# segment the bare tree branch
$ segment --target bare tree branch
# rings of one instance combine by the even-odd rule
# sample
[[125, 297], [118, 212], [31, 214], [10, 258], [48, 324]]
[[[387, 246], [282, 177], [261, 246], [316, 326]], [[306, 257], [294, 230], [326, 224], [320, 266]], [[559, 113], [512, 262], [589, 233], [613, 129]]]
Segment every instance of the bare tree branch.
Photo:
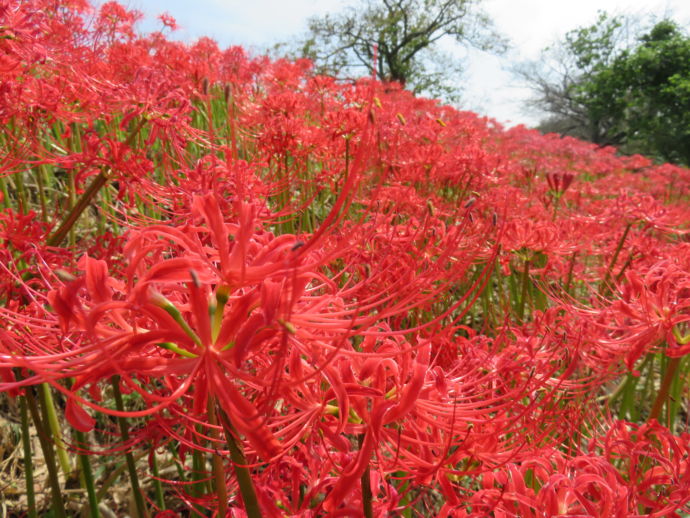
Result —
[[[375, 67], [380, 77], [385, 80], [397, 81], [416, 92], [423, 90], [432, 95], [452, 98], [459, 82], [449, 77], [447, 84], [441, 71], [449, 69], [447, 62], [435, 61], [443, 55], [436, 47], [438, 41], [444, 36], [452, 36], [458, 43], [485, 48], [494, 48], [498, 50], [505, 46], [505, 41], [496, 35], [488, 18], [478, 10], [479, 0], [360, 0], [359, 6], [350, 8], [339, 14], [313, 18], [309, 22], [309, 34], [291, 55], [312, 58], [318, 67], [335, 74], [348, 75], [348, 69], [364, 66], [368, 71]], [[373, 63], [373, 49], [376, 45], [378, 49], [378, 61]], [[432, 67], [437, 66], [437, 72], [431, 72]], [[457, 64], [449, 68], [458, 70]]]

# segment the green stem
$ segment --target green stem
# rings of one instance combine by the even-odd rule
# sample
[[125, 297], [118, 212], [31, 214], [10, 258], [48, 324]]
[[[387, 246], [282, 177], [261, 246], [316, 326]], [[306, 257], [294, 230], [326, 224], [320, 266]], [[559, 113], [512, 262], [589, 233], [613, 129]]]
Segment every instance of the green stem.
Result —
[[251, 476], [247, 467], [247, 461], [240, 445], [237, 440], [238, 434], [228, 417], [219, 406], [217, 412], [225, 432], [226, 440], [228, 444], [241, 495], [248, 518], [262, 518], [262, 516]]
[[528, 295], [529, 279], [529, 275], [530, 261], [526, 259], [524, 266], [522, 278], [521, 294], [520, 298], [520, 302], [518, 308], [518, 317], [521, 322], [524, 320], [524, 314], [526, 302]]
[[16, 180], [16, 191], [19, 204], [19, 212], [23, 214], [28, 213], [29, 207], [25, 189], [24, 186], [23, 172], [19, 171], [14, 174], [12, 178]]
[[181, 356], [189, 358], [196, 358], [199, 356], [195, 354], [180, 348], [176, 344], [169, 342], [163, 342], [156, 344], [165, 349], [175, 353]]
[[675, 358], [669, 358], [661, 384], [648, 419], [648, 422], [659, 418], [662, 409], [669, 396], [669, 390], [678, 370], [681, 360], [680, 356]]
[[495, 319], [495, 314], [493, 310], [495, 306], [491, 302], [491, 294], [489, 289], [485, 288], [481, 293], [482, 309], [483, 314], [487, 320], [487, 324], [493, 326]]
[[[195, 449], [192, 454], [192, 479], [195, 483], [191, 485], [191, 491], [192, 495], [199, 498], [203, 496], [207, 489], [206, 484], [206, 475], [204, 458], [202, 453], [197, 449]], [[204, 515], [202, 506], [195, 506], [202, 516]], [[199, 428], [197, 424], [196, 431], [199, 432]]]
[[620, 253], [622, 249], [623, 245], [632, 226], [632, 223], [628, 223], [625, 228], [624, 232], [620, 240], [608, 266], [604, 279], [601, 285], [600, 284], [599, 294], [603, 296], [610, 288], [610, 283], [613, 269], [618, 259]]
[[225, 285], [222, 285], [217, 288], [215, 296], [215, 304], [211, 306], [212, 310], [212, 327], [211, 334], [212, 342], [215, 343], [220, 332], [222, 325], [224, 309], [229, 299], [229, 287]]
[[2, 193], [2, 198], [3, 208], [7, 209], [11, 207], [10, 198], [6, 180], [4, 176], [0, 176], [0, 190]]
[[[68, 175], [68, 196], [70, 212], [76, 203], [76, 188], [75, 175], [72, 173]], [[74, 246], [76, 242], [76, 237], [74, 225], [71, 225], [68, 231], [68, 241], [70, 246]], [[83, 212], [83, 208], [79, 213], [79, 216]]]
[[552, 221], [555, 221], [557, 216], [561, 198], [564, 193], [559, 191], [553, 191], [553, 204]]
[[[83, 478], [84, 485], [87, 491], [89, 507], [89, 514], [90, 518], [100, 518], [100, 514], [98, 504], [98, 500], [95, 487], [93, 474], [92, 472], [88, 453], [80, 452], [79, 457]], [[79, 448], [84, 450], [88, 446], [85, 434], [79, 430], [75, 430], [75, 437]]]
[[[218, 500], [218, 505], [217, 516], [223, 517], [227, 514], [227, 509], [228, 496], [222, 457], [217, 453], [213, 453], [212, 460], [213, 473], [215, 484], [215, 490]], [[208, 405], [208, 411], [209, 423], [215, 428], [211, 428], [210, 435], [213, 440], [213, 445], [216, 450], [220, 450], [222, 446], [220, 439], [220, 431], [215, 427], [219, 424], [216, 412], [216, 407], [215, 398], [209, 396]]]
[[40, 204], [41, 212], [41, 221], [45, 223], [47, 220], [47, 206], [45, 190], [44, 179], [44, 167], [46, 166], [41, 165], [36, 168], [35, 171], [38, 189], [38, 195]]
[[628, 257], [626, 261], [623, 265], [621, 269], [616, 276], [615, 280], [618, 282], [620, 281], [628, 267], [631, 265], [634, 257], [634, 252], [631, 252]]
[[576, 260], [577, 255], [577, 251], [572, 254], [569, 267], [566, 285], [565, 286], [565, 292], [569, 294], [572, 283], [574, 268]]
[[[195, 344], [203, 349], [203, 345], [199, 337], [186, 321], [178, 308], [169, 300], [159, 293], [153, 292], [150, 296], [150, 301], [168, 313], [188, 336], [193, 340]], [[173, 344], [166, 342], [159, 344], [160, 346], [173, 351], [184, 356], [192, 354], [179, 348]], [[195, 354], [191, 357], [197, 357]], [[176, 349], [172, 349], [173, 345]]]
[[55, 403], [53, 399], [50, 387], [46, 382], [40, 385], [40, 398], [47, 417], [47, 421], [49, 429], [54, 439], [58, 459], [61, 469], [68, 479], [72, 474], [72, 469], [69, 457], [62, 438], [62, 434], [55, 407]]
[[[637, 416], [638, 410], [635, 404], [635, 397], [637, 394], [637, 386], [641, 376], [635, 376], [628, 374], [625, 381], [621, 383], [619, 387], [608, 397], [609, 403], [615, 402], [616, 398], [622, 395], [622, 399], [619, 414], [619, 419], [628, 419], [633, 421], [637, 421]], [[641, 373], [649, 369], [649, 365], [652, 363], [654, 355], [649, 353], [638, 369]]]
[[[140, 487], [134, 457], [132, 452], [128, 451], [125, 455], [131, 485], [139, 518], [146, 518], [148, 514]], [[119, 376], [116, 375], [111, 378], [111, 382], [117, 410], [124, 411], [124, 406], [119, 384]], [[122, 417], [117, 418], [123, 442], [129, 441], [129, 432], [126, 418]]]
[[33, 467], [30, 437], [27, 403], [25, 395], [19, 397], [22, 435], [22, 440], [24, 459], [24, 467], [27, 498], [28, 514], [28, 518], [37, 518], [37, 513], [34, 489], [33, 472]]
[[[110, 488], [116, 483], [118, 479], [127, 468], [127, 462], [118, 465], [110, 471], [108, 477], [101, 483], [96, 495], [98, 500], [101, 500], [107, 496]], [[139, 453], [134, 457], [135, 463], [148, 454], [144, 451]]]
[[65, 512], [65, 507], [63, 501], [54, 451], [47, 431], [42, 423], [47, 420], [45, 409], [43, 409], [43, 418], [40, 417], [38, 407], [33, 392], [33, 387], [26, 388], [26, 401], [35, 426], [48, 472], [48, 478], [51, 489], [52, 501], [52, 507], [55, 518], [67, 518]]
[[92, 200], [102, 187], [107, 183], [108, 177], [107, 173], [101, 171], [87, 188], [77, 202], [72, 206], [70, 211], [57, 230], [50, 236], [46, 242], [47, 246], [59, 246], [70, 231], [84, 210], [88, 207]]
[[670, 389], [669, 396], [670, 401], [667, 408], [669, 428], [673, 430], [676, 418], [681, 407], [682, 399], [682, 394], [685, 384], [685, 376], [681, 373], [685, 372], [687, 365], [683, 363], [685, 358], [680, 358], [678, 369], [679, 369], [680, 373], [674, 376]]
[[164, 493], [160, 479], [157, 457], [154, 449], [151, 455], [152, 455], [152, 470], [154, 478], [154, 488], [155, 492], [156, 504], [160, 510], [165, 510], [165, 504]]

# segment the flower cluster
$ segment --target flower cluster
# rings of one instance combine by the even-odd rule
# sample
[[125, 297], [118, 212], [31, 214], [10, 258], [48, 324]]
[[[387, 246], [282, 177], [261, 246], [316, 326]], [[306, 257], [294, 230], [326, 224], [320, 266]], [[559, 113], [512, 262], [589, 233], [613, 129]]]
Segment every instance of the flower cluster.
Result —
[[[222, 51], [210, 38], [183, 45], [158, 32], [141, 35], [134, 26], [141, 14], [109, 1], [96, 10], [85, 1], [11, 0], [0, 7], [0, 154], [0, 391], [19, 402], [26, 436], [35, 426], [42, 450], [26, 446], [24, 466], [45, 461], [52, 503], [34, 494], [28, 475], [22, 491], [32, 498], [8, 502], [15, 515], [51, 507], [55, 517], [72, 509], [98, 515], [98, 505], [123, 508], [89, 466], [124, 457], [137, 516], [294, 516], [683, 516], [690, 503], [687, 379], [690, 347], [689, 170], [636, 157], [617, 157], [615, 150], [518, 127], [512, 129], [369, 78], [347, 83], [313, 74], [310, 62], [250, 58], [239, 46]], [[70, 478], [75, 455], [89, 503], [62, 495], [59, 468]], [[176, 20], [162, 14], [163, 29], [175, 30]]]

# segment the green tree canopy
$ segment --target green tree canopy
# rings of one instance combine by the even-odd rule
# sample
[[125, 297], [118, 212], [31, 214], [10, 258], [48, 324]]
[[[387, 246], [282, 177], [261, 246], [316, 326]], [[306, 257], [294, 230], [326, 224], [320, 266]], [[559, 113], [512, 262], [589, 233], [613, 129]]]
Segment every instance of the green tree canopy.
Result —
[[489, 18], [477, 8], [481, 0], [361, 0], [358, 5], [350, 7], [338, 14], [311, 18], [308, 23], [308, 34], [296, 44], [291, 45], [290, 55], [313, 59], [319, 72], [344, 77], [359, 76], [375, 72], [380, 79], [398, 82], [416, 93], [424, 92], [428, 94], [450, 98], [459, 91], [458, 74], [461, 70], [461, 64], [440, 49], [438, 43], [444, 38], [489, 51], [503, 51], [507, 43], [495, 33]]
[[593, 77], [610, 67], [618, 51], [628, 44], [625, 34], [628, 24], [618, 17], [610, 18], [606, 13], [600, 12], [597, 20], [592, 26], [579, 28], [567, 33], [562, 40], [544, 50], [539, 61], [519, 64], [514, 70], [534, 91], [535, 95], [528, 105], [549, 116], [542, 124], [542, 129], [577, 137], [603, 145], [620, 144], [620, 139], [609, 109], [599, 109], [610, 107], [610, 98], [591, 99], [583, 95], [582, 86], [591, 81]]
[[550, 70], [542, 64], [519, 68], [518, 72], [537, 92], [533, 104], [551, 116], [540, 128], [586, 139], [602, 145], [617, 145], [623, 153], [641, 153], [656, 159], [690, 165], [690, 37], [677, 23], [668, 19], [658, 21], [646, 30], [637, 30], [634, 38], [630, 37], [630, 20], [601, 13], [596, 24], [569, 32], [561, 43], [547, 52]]
[[663, 160], [690, 165], [690, 37], [674, 21], [662, 20], [649, 31], [641, 36], [639, 45], [620, 54], [609, 69], [603, 71], [582, 87], [582, 95], [596, 97], [601, 91], [617, 100], [617, 129], [625, 137], [625, 148], [630, 151], [644, 153]]

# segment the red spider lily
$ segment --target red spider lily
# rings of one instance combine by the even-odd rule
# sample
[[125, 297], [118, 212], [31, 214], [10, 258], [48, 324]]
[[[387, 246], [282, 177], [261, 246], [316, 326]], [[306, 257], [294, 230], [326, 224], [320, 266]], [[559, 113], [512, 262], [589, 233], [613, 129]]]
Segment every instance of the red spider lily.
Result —
[[169, 28], [172, 32], [178, 28], [177, 22], [174, 17], [167, 13], [164, 13], [160, 15], [159, 14], [158, 18], [164, 26], [164, 27]]
[[[512, 464], [501, 469], [482, 474], [483, 488], [476, 492], [468, 503], [474, 511], [467, 516], [481, 516], [490, 511], [497, 516], [530, 516], [539, 517], [549, 515], [610, 517], [649, 516], [679, 516], [675, 512], [687, 507], [690, 500], [688, 493], [688, 473], [687, 459], [680, 453], [685, 447], [686, 437], [676, 438], [657, 424], [637, 429], [626, 422], [615, 422], [606, 436], [591, 441], [589, 454], [580, 454], [570, 458], [555, 450], [544, 450], [520, 465]], [[607, 453], [598, 455], [600, 447]]]
[[[120, 374], [127, 385], [154, 404], [153, 409], [158, 410], [171, 402], [191, 386], [195, 375], [202, 372], [209, 386], [204, 393], [201, 386], [194, 388], [202, 394], [197, 403], [203, 409], [204, 394], [209, 393], [222, 400], [229, 417], [243, 416], [242, 424], [236, 424], [240, 431], [254, 436], [263, 428], [250, 417], [257, 413], [252, 403], [239, 394], [212, 359], [217, 357], [222, 364], [244, 365], [247, 355], [265, 341], [279, 345], [283, 340], [279, 337], [292, 329], [289, 320], [292, 306], [307, 282], [298, 264], [290, 260], [295, 239], [289, 236], [273, 239], [270, 235], [253, 237], [251, 209], [240, 209], [240, 223], [233, 232], [237, 236], [231, 248], [228, 243], [225, 225], [216, 206], [204, 207], [198, 204], [212, 235], [224, 241], [217, 243], [219, 255], [209, 255], [199, 239], [171, 228], [152, 228], [135, 236], [124, 249], [129, 256], [128, 283], [124, 284], [108, 276], [105, 263], [84, 257], [79, 266], [86, 274], [51, 292], [47, 299], [59, 317], [63, 333], [80, 330], [90, 343], [72, 350], [66, 365], [56, 364], [48, 368], [56, 373], [59, 367], [67, 367], [77, 379], [73, 391], [86, 384], [94, 385], [111, 375]], [[168, 398], [144, 392], [135, 379], [143, 380], [167, 370], [177, 376], [181, 368], [192, 375], [178, 387], [172, 389]], [[188, 251], [178, 257], [160, 261], [167, 248], [160, 235], [175, 241]], [[275, 442], [264, 439], [253, 441], [256, 448], [268, 457], [276, 454]], [[26, 358], [38, 376], [50, 377], [45, 366]], [[262, 312], [250, 316], [257, 306]], [[211, 292], [210, 283], [218, 287]], [[73, 363], [79, 356], [81, 365]], [[100, 358], [94, 357], [96, 349]]]
[[[615, 150], [518, 127], [506, 131], [497, 123], [368, 79], [348, 83], [315, 75], [308, 61], [250, 59], [239, 46], [224, 50], [207, 37], [189, 45], [168, 41], [162, 32], [142, 36], [133, 29], [139, 14], [109, 1], [90, 18], [86, 1], [11, 0], [0, 6], [0, 114], [3, 130], [0, 275], [0, 389], [18, 395], [22, 387], [44, 382], [65, 394], [64, 413], [70, 425], [83, 433], [95, 427], [94, 410], [133, 418], [130, 440], [94, 449], [109, 454], [159, 447], [173, 448], [186, 472], [190, 455], [224, 461], [212, 484], [226, 483], [231, 516], [245, 516], [228, 447], [234, 440], [244, 451], [262, 511], [268, 516], [360, 516], [369, 504], [375, 516], [410, 514], [429, 516], [678, 516], [688, 508], [688, 437], [653, 423], [643, 426], [608, 421], [602, 397], [643, 355], [660, 351], [676, 360], [690, 352], [687, 243], [689, 170], [616, 154]], [[66, 248], [44, 246], [47, 232], [98, 174], [109, 180], [85, 211]], [[222, 493], [197, 495], [185, 477], [170, 481], [169, 490], [190, 508], [226, 509]], [[137, 404], [122, 412], [112, 408], [104, 382], [114, 376]]]
[[4, 246], [2, 252], [2, 262], [9, 265], [15, 257], [11, 254], [20, 254], [15, 258], [26, 257], [36, 248], [35, 244], [44, 240], [47, 231], [46, 226], [38, 220], [38, 216], [35, 212], [31, 211], [25, 214], [17, 214], [12, 209], [8, 209], [0, 213], [0, 239], [2, 239]]
[[689, 351], [686, 323], [690, 321], [690, 304], [687, 266], [677, 261], [664, 260], [653, 265], [645, 271], [628, 270], [625, 274], [626, 283], [621, 285], [621, 298], [615, 301], [607, 308], [587, 312], [595, 325], [606, 331], [607, 335], [598, 341], [602, 347], [624, 358], [629, 369], [633, 369], [635, 363], [641, 356], [657, 349], [661, 344], [665, 343], [664, 352], [671, 357], [681, 357]]
[[546, 172], [546, 177], [550, 190], [558, 196], [561, 196], [567, 191], [575, 177], [574, 173], [570, 171], [562, 171], [558, 172], [552, 171]]
[[[323, 358], [336, 362], [335, 352], [353, 359], [359, 355], [342, 349], [351, 310], [343, 310], [336, 293], [329, 294], [328, 285], [312, 270], [322, 262], [318, 254], [300, 254], [293, 235], [276, 236], [255, 230], [253, 206], [237, 202], [238, 224], [225, 224], [214, 197], [196, 198], [192, 206], [203, 226], [194, 223], [186, 228], [153, 226], [133, 234], [125, 248], [127, 258], [126, 283], [109, 276], [105, 262], [84, 256], [78, 265], [84, 274], [66, 282], [46, 297], [58, 317], [63, 332], [73, 344], [60, 354], [36, 355], [40, 338], [27, 332], [16, 333], [23, 344], [14, 343], [12, 349], [34, 355], [7, 355], [5, 361], [34, 371], [22, 384], [48, 380], [70, 397], [66, 415], [75, 428], [88, 431], [94, 421], [75, 402], [115, 415], [147, 416], [167, 409], [191, 424], [202, 424], [208, 398], [214, 398], [260, 458], [272, 460], [303, 437], [305, 428], [324, 415], [324, 403], [334, 396], [342, 419], [337, 429], [328, 433], [337, 442], [338, 434], [356, 432], [343, 419], [351, 407], [367, 425], [363, 445], [329, 493], [324, 505], [334, 510], [351, 491], [351, 485], [368, 467], [374, 447], [386, 436], [384, 443], [396, 444], [402, 459], [418, 448], [400, 453], [408, 440], [421, 441], [423, 429], [396, 435], [395, 428], [382, 429], [405, 419], [418, 403], [430, 366], [429, 344], [416, 356], [415, 364], [391, 371], [400, 381], [386, 381], [385, 369], [377, 375], [379, 389], [360, 387], [356, 380], [332, 370]], [[126, 388], [139, 394], [148, 405], [147, 409], [123, 413], [107, 409], [76, 394], [85, 386], [98, 398], [98, 382], [119, 374]], [[438, 401], [431, 410], [438, 415], [431, 420], [451, 438], [455, 430], [452, 421], [465, 415], [461, 406], [448, 413]], [[187, 431], [168, 429], [186, 447], [196, 448], [204, 436], [190, 427]], [[334, 395], [316, 395], [310, 401], [304, 397], [310, 393], [320, 372]], [[290, 404], [278, 412], [268, 411], [278, 393]], [[70, 392], [56, 384], [55, 380], [68, 376], [77, 378]], [[373, 356], [400, 357], [401, 349], [377, 349]], [[289, 350], [311, 360], [275, 361]], [[447, 440], [436, 432], [425, 449]], [[478, 420], [480, 413], [471, 402], [468, 412]], [[362, 374], [364, 381], [373, 373], [371, 363]], [[490, 403], [481, 413], [495, 413], [497, 408]], [[423, 458], [424, 451], [414, 452], [415, 464]], [[372, 411], [364, 403], [374, 395]], [[434, 469], [434, 464], [426, 461], [424, 470]], [[383, 398], [392, 390], [401, 396]], [[452, 422], [443, 425], [438, 416]]]

